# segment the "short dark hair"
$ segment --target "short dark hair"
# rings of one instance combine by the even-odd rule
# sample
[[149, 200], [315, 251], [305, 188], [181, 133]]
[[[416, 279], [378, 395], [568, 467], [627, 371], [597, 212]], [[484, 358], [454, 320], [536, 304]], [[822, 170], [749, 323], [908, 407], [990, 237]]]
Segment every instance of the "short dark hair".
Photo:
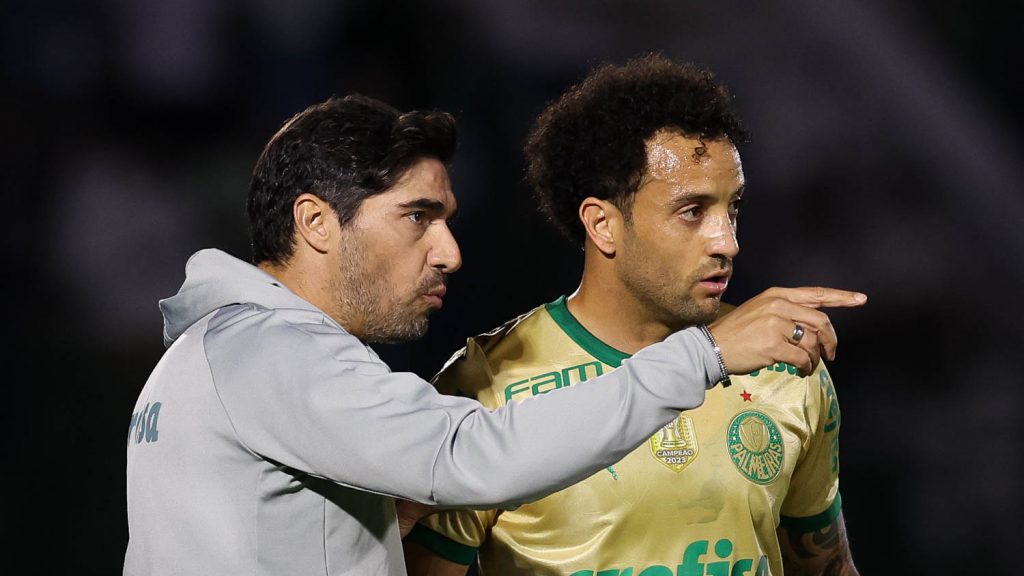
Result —
[[691, 63], [676, 63], [658, 54], [649, 54], [620, 65], [606, 64], [594, 70], [580, 83], [572, 87], [541, 113], [526, 141], [527, 178], [544, 215], [571, 240], [582, 245], [585, 237], [578, 215], [579, 204], [588, 196], [613, 201], [630, 218], [633, 197], [639, 186], [646, 164], [646, 141], [661, 129], [676, 129], [688, 136], [702, 140], [728, 137], [736, 146], [747, 141], [747, 134], [732, 107], [732, 96], [710, 71]]
[[294, 249], [292, 205], [298, 196], [308, 192], [325, 200], [337, 214], [342, 225], [352, 221], [365, 198], [388, 191], [419, 158], [433, 157], [448, 165], [454, 152], [456, 139], [455, 121], [451, 114], [439, 111], [403, 113], [383, 102], [356, 93], [340, 98], [334, 96], [293, 116], [267, 143], [253, 171], [247, 203], [254, 264], [266, 261], [282, 264], [291, 257]]

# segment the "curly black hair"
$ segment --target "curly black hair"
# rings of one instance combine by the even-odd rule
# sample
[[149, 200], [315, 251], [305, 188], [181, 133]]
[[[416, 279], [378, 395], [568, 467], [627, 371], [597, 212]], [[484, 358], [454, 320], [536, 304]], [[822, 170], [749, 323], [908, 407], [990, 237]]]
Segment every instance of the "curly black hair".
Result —
[[284, 124], [266, 145], [254, 168], [247, 201], [253, 262], [284, 263], [293, 254], [294, 228], [292, 205], [301, 193], [312, 193], [329, 203], [343, 226], [354, 218], [363, 200], [391, 189], [408, 169], [420, 158], [433, 157], [448, 165], [453, 155], [456, 142], [455, 120], [449, 113], [439, 111], [403, 113], [383, 102], [356, 93], [342, 98], [334, 96], [297, 114]]
[[736, 145], [747, 142], [748, 135], [732, 107], [732, 97], [727, 88], [708, 70], [691, 63], [677, 63], [659, 54], [648, 54], [619, 65], [606, 64], [594, 70], [580, 83], [573, 86], [539, 116], [526, 141], [527, 178], [545, 216], [573, 242], [582, 245], [586, 236], [577, 214], [581, 201], [589, 196], [611, 201], [622, 210], [629, 222], [633, 196], [639, 187], [647, 161], [645, 142], [661, 129], [676, 129], [688, 136], [703, 140], [727, 137]]

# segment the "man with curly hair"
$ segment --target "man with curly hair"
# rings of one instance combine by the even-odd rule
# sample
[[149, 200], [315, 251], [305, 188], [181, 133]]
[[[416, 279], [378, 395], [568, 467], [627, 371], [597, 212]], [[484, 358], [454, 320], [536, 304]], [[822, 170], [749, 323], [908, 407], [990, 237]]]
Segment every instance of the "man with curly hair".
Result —
[[[491, 408], [517, 403], [615, 370], [625, 358], [679, 330], [708, 323], [734, 309], [722, 301], [738, 251], [737, 220], [745, 183], [737, 145], [747, 140], [727, 90], [708, 70], [649, 54], [620, 66], [603, 65], [541, 113], [527, 143], [528, 177], [546, 217], [584, 251], [584, 269], [579, 288], [468, 341], [433, 380], [442, 392], [472, 396]], [[519, 574], [578, 576], [663, 576], [801, 574], [857, 574], [848, 547], [838, 485], [839, 403], [824, 364], [809, 373], [783, 362], [732, 379], [733, 386], [709, 390], [703, 406], [680, 414], [622, 460], [566, 490], [513, 509], [447, 510], [423, 519], [404, 542], [410, 574], [465, 574], [471, 565], [488, 576]], [[790, 338], [801, 340], [799, 327]]]
[[[489, 411], [472, 399], [444, 396], [415, 374], [392, 372], [370, 346], [375, 343], [416, 340], [427, 331], [428, 315], [442, 307], [448, 277], [462, 265], [459, 248], [447, 225], [457, 207], [446, 170], [455, 148], [455, 119], [445, 112], [400, 111], [381, 101], [355, 94], [314, 104], [287, 121], [267, 143], [254, 168], [247, 199], [252, 251], [249, 263], [216, 248], [201, 249], [188, 260], [181, 290], [160, 302], [167, 350], [138, 395], [128, 429], [126, 478], [129, 540], [125, 555], [124, 576], [293, 574], [398, 576], [405, 574], [396, 499], [445, 506], [512, 507], [568, 486], [619, 459], [682, 410], [700, 405], [706, 392], [733, 373], [746, 373], [775, 360], [801, 361], [807, 371], [834, 354], [836, 339], [826, 315], [813, 307], [864, 303], [845, 291], [794, 289], [780, 291], [702, 329], [688, 328], [640, 351], [613, 373], [529, 404]], [[777, 320], [779, 306], [797, 315], [809, 333], [800, 343], [784, 341], [793, 324]], [[582, 432], [591, 442], [582, 448], [567, 437], [551, 441], [565, 425]]]

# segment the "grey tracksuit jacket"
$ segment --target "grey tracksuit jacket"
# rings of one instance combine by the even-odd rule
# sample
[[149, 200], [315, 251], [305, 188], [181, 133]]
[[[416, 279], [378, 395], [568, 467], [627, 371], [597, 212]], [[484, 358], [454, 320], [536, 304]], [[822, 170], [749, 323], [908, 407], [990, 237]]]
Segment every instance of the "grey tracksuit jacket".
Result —
[[160, 302], [168, 348], [142, 389], [130, 420], [127, 442], [127, 494], [129, 537], [124, 575], [404, 575], [405, 571], [393, 499], [397, 497], [428, 503], [489, 508], [511, 507], [546, 496], [618, 461], [681, 411], [701, 405], [705, 391], [722, 377], [711, 346], [696, 329], [687, 329], [640, 351], [610, 374], [492, 411], [471, 399], [437, 394], [430, 383], [413, 374], [392, 372], [380, 357], [331, 318], [257, 268], [218, 250], [201, 250], [188, 261], [185, 281], [178, 294]]

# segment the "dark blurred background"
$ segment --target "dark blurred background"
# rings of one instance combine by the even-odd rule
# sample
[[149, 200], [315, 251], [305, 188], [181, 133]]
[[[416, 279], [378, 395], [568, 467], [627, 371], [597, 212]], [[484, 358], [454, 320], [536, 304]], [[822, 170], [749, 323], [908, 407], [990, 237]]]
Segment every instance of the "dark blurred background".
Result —
[[6, 262], [5, 289], [17, 328], [8, 345], [4, 541], [15, 550], [41, 544], [27, 573], [119, 574], [126, 542], [124, 445], [134, 399], [163, 350], [157, 301], [177, 291], [188, 255], [209, 246], [248, 258], [244, 202], [250, 171], [264, 143], [288, 116], [335, 93], [363, 92], [405, 109], [441, 108], [457, 115], [461, 139], [452, 177], [462, 212], [454, 227], [466, 261], [425, 341], [377, 349], [394, 368], [430, 376], [466, 338], [575, 288], [582, 258], [538, 216], [523, 181], [521, 143], [538, 111], [593, 66], [653, 51], [710, 66], [732, 89], [753, 139], [742, 151], [748, 185], [737, 273], [727, 298], [735, 304], [773, 285], [819, 284], [862, 290], [871, 296], [866, 309], [832, 313], [842, 343], [832, 370], [843, 409], [841, 490], [853, 553], [863, 574], [1012, 573], [1019, 563], [1013, 551], [1023, 534], [1022, 315], [1016, 303], [1024, 288], [1024, 123], [1018, 42], [1024, 30], [1023, 10], [1014, 3], [835, 1], [766, 2], [463, 0], [400, 2], [316, 0], [112, 0], [89, 2], [5, 0], [0, 14]]

